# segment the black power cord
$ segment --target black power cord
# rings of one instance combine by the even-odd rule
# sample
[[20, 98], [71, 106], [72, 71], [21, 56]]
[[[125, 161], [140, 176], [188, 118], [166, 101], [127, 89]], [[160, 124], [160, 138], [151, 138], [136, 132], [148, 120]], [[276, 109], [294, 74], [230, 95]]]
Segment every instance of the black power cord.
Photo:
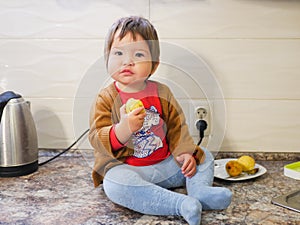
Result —
[[201, 143], [204, 137], [204, 131], [206, 130], [207, 126], [207, 122], [205, 120], [201, 119], [197, 121], [196, 126], [199, 131], [199, 138], [200, 138], [197, 144], [199, 146]]
[[[44, 165], [50, 162], [61, 155], [70, 150], [74, 145], [78, 143], [81, 138], [87, 133], [89, 132], [89, 129], [88, 129], [82, 133], [78, 139], [67, 148], [58, 154], [51, 158], [41, 163], [39, 163], [39, 167], [40, 166]], [[196, 126], [199, 131], [199, 138], [200, 138], [197, 144], [199, 146], [201, 143], [204, 137], [204, 132], [207, 127], [207, 123], [206, 121], [201, 119], [197, 121]]]
[[79, 140], [88, 132], [89, 132], [89, 129], [87, 129], [87, 130], [82, 133], [84, 134], [80, 134], [82, 135], [72, 144], [66, 149], [62, 151], [62, 152], [47, 160], [41, 163], [39, 163], [39, 166], [41, 166], [53, 160], [63, 154], [68, 151], [77, 143], [78, 143]]

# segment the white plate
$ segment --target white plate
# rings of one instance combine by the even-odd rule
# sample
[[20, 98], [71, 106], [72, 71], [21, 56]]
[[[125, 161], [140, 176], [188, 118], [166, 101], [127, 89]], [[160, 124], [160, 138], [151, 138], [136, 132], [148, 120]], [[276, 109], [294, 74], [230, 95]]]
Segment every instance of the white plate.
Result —
[[242, 176], [234, 177], [230, 177], [226, 171], [225, 166], [228, 161], [233, 160], [238, 160], [234, 158], [226, 158], [228, 159], [223, 159], [215, 160], [214, 172], [214, 176], [217, 178], [218, 178], [231, 181], [238, 181], [252, 179], [260, 176], [266, 173], [267, 171], [268, 170], [264, 167], [256, 163], [255, 166], [255, 168], [259, 168], [258, 172], [255, 174], [251, 175], [244, 173], [243, 172]]

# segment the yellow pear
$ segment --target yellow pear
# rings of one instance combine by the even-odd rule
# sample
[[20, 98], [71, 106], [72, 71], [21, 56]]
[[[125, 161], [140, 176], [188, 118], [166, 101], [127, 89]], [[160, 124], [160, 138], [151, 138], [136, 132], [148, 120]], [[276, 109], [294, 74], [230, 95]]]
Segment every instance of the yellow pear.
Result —
[[[144, 107], [144, 106], [141, 100], [132, 98], [131, 98], [127, 100], [125, 107], [126, 113], [129, 113], [135, 109], [140, 107]], [[144, 113], [145, 111], [145, 109], [144, 109], [139, 113]]]
[[225, 166], [226, 170], [226, 171], [230, 176], [234, 177], [240, 175], [242, 172], [242, 166], [236, 161], [238, 160], [231, 160], [227, 162]]
[[247, 155], [244, 155], [242, 156], [237, 159], [238, 163], [240, 163], [242, 166], [243, 171], [249, 171], [254, 169], [255, 165], [255, 161], [252, 157]]

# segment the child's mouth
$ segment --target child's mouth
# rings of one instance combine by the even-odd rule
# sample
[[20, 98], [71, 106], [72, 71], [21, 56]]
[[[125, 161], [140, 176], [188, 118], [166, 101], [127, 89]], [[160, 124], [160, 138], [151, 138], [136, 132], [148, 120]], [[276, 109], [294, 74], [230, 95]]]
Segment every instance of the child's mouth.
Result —
[[125, 74], [130, 75], [134, 73], [132, 71], [128, 69], [125, 69], [120, 72], [123, 74]]

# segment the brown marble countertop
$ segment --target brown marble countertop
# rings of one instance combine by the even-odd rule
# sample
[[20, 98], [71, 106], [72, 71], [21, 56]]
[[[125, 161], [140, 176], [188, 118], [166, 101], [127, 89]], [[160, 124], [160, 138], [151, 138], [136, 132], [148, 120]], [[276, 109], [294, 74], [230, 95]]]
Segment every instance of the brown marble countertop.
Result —
[[[26, 225], [55, 224], [84, 224], [88, 225], [97, 224], [107, 224], [150, 225], [186, 224], [184, 220], [175, 216], [152, 216], [140, 214], [116, 205], [108, 200], [101, 186], [95, 189], [91, 179], [92, 152], [78, 150], [63, 155], [48, 164], [39, 167], [38, 171], [26, 176], [11, 178], [0, 178], [0, 224], [22, 224]], [[220, 211], [204, 211], [202, 217], [202, 224], [216, 225], [247, 224], [256, 225], [260, 224], [267, 225], [271, 224], [288, 225], [300, 224], [300, 213], [275, 205], [271, 203], [272, 198], [281, 195], [286, 194], [294, 190], [300, 189], [300, 181], [283, 176], [283, 166], [299, 158], [299, 153], [289, 158], [278, 161], [273, 158], [260, 158], [257, 162], [268, 170], [266, 174], [252, 180], [233, 182], [215, 179], [214, 185], [228, 187], [233, 193], [233, 200], [228, 209]], [[39, 160], [43, 161], [54, 153], [41, 150]], [[218, 158], [233, 157], [224, 153], [218, 155]], [[181, 189], [175, 191], [185, 191]]]

